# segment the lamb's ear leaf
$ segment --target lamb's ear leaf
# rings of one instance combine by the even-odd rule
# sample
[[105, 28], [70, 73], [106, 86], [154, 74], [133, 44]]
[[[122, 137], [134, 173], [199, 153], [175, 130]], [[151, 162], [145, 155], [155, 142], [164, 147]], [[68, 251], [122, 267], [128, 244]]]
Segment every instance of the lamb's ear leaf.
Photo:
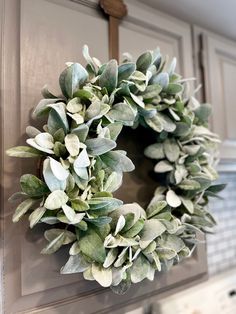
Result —
[[104, 70], [100, 76], [99, 80], [99, 84], [101, 87], [105, 87], [107, 89], [108, 93], [110, 93], [117, 87], [118, 75], [118, 68], [117, 61], [113, 59], [114, 60], [109, 61], [106, 66]]
[[166, 229], [164, 225], [159, 221], [156, 219], [149, 219], [144, 222], [144, 225], [141, 233], [140, 246], [143, 249], [147, 247], [151, 242], [162, 234]]
[[127, 63], [121, 64], [118, 68], [118, 82], [121, 82], [123, 80], [127, 80], [135, 70], [136, 69], [136, 65], [134, 63], [128, 62]]
[[63, 274], [79, 273], [85, 271], [89, 266], [90, 265], [83, 256], [81, 253], [74, 255], [70, 256], [70, 257], [67, 262], [61, 269], [60, 273]]
[[61, 74], [59, 80], [60, 87], [64, 96], [68, 98], [73, 98], [74, 93], [79, 90], [80, 86], [84, 84], [88, 77], [88, 73], [84, 67], [81, 64], [77, 63], [73, 63], [73, 64], [66, 68]]
[[14, 223], [19, 221], [22, 216], [34, 205], [35, 201], [36, 200], [31, 199], [27, 199], [25, 200], [21, 203], [20, 203], [16, 209], [14, 214], [12, 220]]
[[134, 170], [135, 168], [134, 164], [133, 163], [130, 159], [119, 151], [111, 151], [104, 154], [101, 157], [101, 158], [104, 163], [105, 164], [113, 170], [119, 172], [129, 172]]
[[63, 244], [65, 235], [63, 231], [59, 234], [59, 235], [50, 242], [48, 244], [41, 252], [41, 254], [52, 254], [59, 250], [60, 248]]
[[145, 73], [146, 73], [147, 70], [150, 65], [151, 65], [152, 61], [152, 55], [150, 51], [143, 53], [137, 60], [136, 64], [137, 68], [137, 70], [142, 72]]
[[89, 257], [93, 260], [99, 263], [104, 263], [106, 257], [106, 253], [104, 245], [102, 240], [95, 230], [91, 229], [90, 228], [82, 238], [81, 236], [80, 243], [80, 247], [83, 254]]
[[93, 263], [92, 266], [92, 274], [94, 278], [100, 285], [104, 287], [107, 287], [111, 286], [112, 282], [112, 272], [111, 268], [104, 268], [103, 266]]
[[166, 195], [166, 200], [168, 204], [169, 205], [174, 208], [175, 208], [181, 205], [181, 200], [179, 196], [172, 190], [169, 190]]
[[59, 103], [48, 105], [51, 108], [48, 119], [48, 125], [47, 123], [48, 129], [50, 134], [54, 135], [58, 130], [62, 128], [65, 133], [67, 133], [69, 129], [69, 126], [66, 114], [65, 105], [64, 103], [60, 102]]
[[11, 148], [6, 151], [6, 154], [11, 157], [29, 158], [38, 158], [43, 155], [43, 152], [40, 151], [32, 147], [26, 146], [16, 146]]
[[80, 146], [80, 142], [78, 136], [75, 134], [70, 133], [72, 134], [67, 134], [65, 138], [65, 145], [67, 150], [71, 156], [77, 156], [79, 154]]
[[46, 211], [46, 208], [44, 207], [39, 207], [33, 211], [30, 215], [29, 218], [30, 224], [30, 228], [33, 228], [40, 220]]
[[130, 279], [125, 279], [127, 280], [122, 280], [119, 284], [115, 286], [113, 285], [110, 287], [113, 292], [119, 295], [123, 295], [129, 290], [131, 286], [131, 282]]
[[104, 154], [116, 147], [116, 142], [112, 140], [105, 138], [96, 138], [92, 139], [88, 139], [85, 143], [87, 146], [88, 153], [94, 156], [96, 156]]
[[60, 208], [67, 203], [68, 199], [68, 197], [64, 191], [60, 190], [56, 190], [49, 194], [49, 195], [45, 201], [44, 205], [47, 209], [52, 210], [54, 210]]
[[44, 195], [49, 192], [49, 190], [46, 184], [41, 180], [35, 176], [31, 174], [26, 174], [20, 177], [20, 183], [22, 191], [31, 197], [40, 197]]

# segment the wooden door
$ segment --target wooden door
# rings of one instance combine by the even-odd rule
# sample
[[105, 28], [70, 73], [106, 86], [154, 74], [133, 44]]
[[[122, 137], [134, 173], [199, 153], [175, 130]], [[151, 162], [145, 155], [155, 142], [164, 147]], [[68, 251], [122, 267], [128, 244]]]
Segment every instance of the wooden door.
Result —
[[[68, 254], [64, 251], [51, 256], [43, 256], [39, 253], [45, 244], [42, 238], [43, 227], [39, 227], [33, 231], [28, 229], [27, 219], [22, 223], [12, 225], [11, 218], [14, 207], [7, 202], [7, 197], [19, 189], [18, 179], [22, 171], [34, 172], [35, 166], [34, 162], [28, 162], [24, 169], [21, 161], [14, 160], [5, 156], [4, 151], [11, 146], [18, 145], [24, 141], [25, 127], [30, 123], [30, 112], [40, 98], [40, 91], [45, 82], [49, 84], [51, 90], [57, 91], [58, 87], [57, 82], [58, 75], [63, 70], [65, 61], [82, 61], [81, 49], [84, 43], [88, 43], [91, 53], [103, 61], [108, 60], [108, 28], [107, 21], [99, 8], [96, 0], [0, 0], [1, 14], [1, 64], [2, 68], [1, 85], [1, 125], [2, 129], [1, 146], [2, 156], [1, 169], [2, 173], [1, 216], [2, 249], [1, 254], [3, 293], [2, 312], [6, 314], [13, 313], [72, 314], [83, 313], [125, 313], [123, 307], [131, 303], [142, 302], [169, 288], [204, 276], [206, 272], [205, 253], [204, 245], [200, 245], [195, 255], [184, 263], [176, 267], [168, 274], [158, 275], [156, 280], [150, 283], [146, 281], [138, 285], [124, 296], [116, 296], [108, 289], [102, 289], [98, 284], [85, 281], [80, 275], [60, 275], [58, 271], [65, 262]], [[121, 51], [129, 51], [136, 55], [146, 49], [151, 49], [159, 45], [163, 52], [179, 58], [179, 70], [186, 76], [192, 76], [192, 59], [189, 26], [145, 7], [137, 7], [133, 1], [127, 1], [129, 8], [129, 14], [120, 27], [120, 45]], [[135, 199], [136, 190], [132, 191]]]

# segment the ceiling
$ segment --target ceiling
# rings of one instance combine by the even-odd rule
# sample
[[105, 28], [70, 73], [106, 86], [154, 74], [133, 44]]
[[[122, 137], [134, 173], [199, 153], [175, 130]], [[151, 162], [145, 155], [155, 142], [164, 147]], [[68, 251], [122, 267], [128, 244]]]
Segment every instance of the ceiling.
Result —
[[196, 24], [223, 35], [236, 40], [236, 0], [138, 0], [141, 2], [152, 7], [193, 24]]

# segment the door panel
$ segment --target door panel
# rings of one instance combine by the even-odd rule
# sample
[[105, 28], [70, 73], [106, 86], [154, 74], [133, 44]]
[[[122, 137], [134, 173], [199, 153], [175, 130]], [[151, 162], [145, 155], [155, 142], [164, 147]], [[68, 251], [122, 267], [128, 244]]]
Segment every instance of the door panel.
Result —
[[[202, 78], [204, 82], [204, 100], [212, 104], [212, 127], [213, 131], [219, 134], [222, 142], [220, 146], [220, 154], [222, 165], [221, 167], [224, 167], [225, 162], [229, 162], [236, 158], [236, 141], [235, 120], [234, 118], [236, 114], [235, 97], [235, 86], [236, 64], [236, 43], [196, 26], [194, 27], [196, 54], [200, 52], [200, 59], [198, 63], [198, 70], [202, 68]], [[228, 166], [228, 170], [235, 169], [232, 162], [232, 166]]]
[[[85, 42], [89, 45], [91, 53], [103, 61], [108, 60], [108, 28], [107, 21], [101, 13], [95, 0], [37, 0], [0, 0], [4, 8], [2, 48], [1, 62], [3, 66], [3, 73], [1, 83], [2, 90], [1, 99], [3, 105], [1, 119], [4, 140], [1, 147], [3, 152], [9, 147], [23, 143], [25, 128], [31, 122], [30, 111], [40, 99], [40, 90], [44, 84], [48, 83], [50, 90], [57, 92], [58, 88], [57, 80], [59, 73], [63, 70], [65, 61], [82, 61], [81, 48]], [[147, 281], [137, 285], [124, 296], [116, 296], [108, 289], [102, 289], [97, 283], [85, 281], [80, 275], [60, 275], [58, 271], [65, 262], [67, 257], [67, 249], [52, 256], [43, 256], [39, 254], [45, 243], [42, 236], [44, 228], [40, 226], [31, 231], [28, 227], [27, 219], [22, 223], [12, 224], [11, 217], [15, 207], [8, 203], [7, 199], [11, 194], [19, 189], [18, 179], [22, 172], [33, 172], [35, 168], [34, 162], [23, 163], [9, 158], [2, 153], [2, 167], [4, 171], [2, 179], [2, 209], [2, 228], [4, 236], [3, 248], [4, 258], [4, 313], [42, 313], [49, 314], [102, 313], [123, 312], [122, 307], [135, 302], [147, 302], [147, 298], [154, 297], [158, 293], [176, 286], [181, 283], [194, 280], [202, 277], [206, 274], [205, 248], [203, 244], [199, 245], [197, 252], [192, 258], [175, 267], [167, 274], [157, 274], [156, 279], [151, 283]], [[144, 50], [160, 46], [164, 54], [168, 53], [170, 57], [177, 56], [179, 60], [179, 70], [186, 76], [192, 76], [192, 61], [190, 41], [190, 29], [188, 25], [184, 24], [145, 7], [141, 8], [129, 1], [129, 14], [120, 27], [120, 51], [130, 51], [135, 56]], [[124, 183], [123, 190], [119, 191], [120, 197], [125, 199], [125, 187], [130, 186], [135, 186], [135, 177], [129, 177]], [[131, 189], [129, 196], [135, 200], [138, 196], [138, 190]], [[145, 185], [145, 179], [137, 184]], [[136, 162], [140, 162], [138, 154]]]

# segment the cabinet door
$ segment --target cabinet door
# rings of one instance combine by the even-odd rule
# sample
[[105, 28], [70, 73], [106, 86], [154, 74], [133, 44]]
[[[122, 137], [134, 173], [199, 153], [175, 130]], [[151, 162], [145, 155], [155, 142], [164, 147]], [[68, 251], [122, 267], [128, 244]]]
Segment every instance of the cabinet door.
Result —
[[[120, 308], [130, 303], [145, 300], [159, 292], [181, 283], [202, 276], [206, 273], [205, 248], [202, 243], [193, 257], [180, 265], [173, 268], [168, 274], [157, 275], [156, 280], [150, 283], [146, 281], [137, 285], [124, 296], [116, 296], [108, 289], [102, 289], [97, 283], [85, 281], [81, 275], [59, 275], [59, 269], [66, 262], [68, 251], [62, 251], [52, 256], [43, 256], [39, 253], [45, 244], [42, 237], [43, 227], [39, 226], [32, 231], [28, 227], [27, 220], [16, 225], [12, 224], [11, 219], [14, 207], [6, 201], [8, 197], [19, 189], [18, 182], [21, 172], [34, 173], [35, 163], [27, 161], [27, 166], [20, 161], [6, 157], [3, 151], [12, 146], [21, 144], [24, 140], [25, 127], [33, 122], [30, 119], [30, 112], [40, 98], [40, 91], [45, 82], [49, 84], [50, 89], [56, 92], [58, 88], [57, 80], [59, 73], [63, 70], [65, 61], [82, 61], [81, 48], [85, 42], [89, 45], [91, 53], [103, 61], [108, 60], [108, 28], [107, 21], [101, 13], [95, 0], [0, 0], [1, 28], [0, 36], [2, 73], [1, 80], [1, 118], [2, 136], [1, 147], [2, 157], [1, 170], [3, 174], [1, 178], [2, 191], [1, 196], [1, 226], [3, 237], [1, 256], [0, 255], [3, 274], [3, 313], [40, 313], [44, 314], [111, 313], [117, 311], [123, 312]], [[142, 51], [159, 45], [171, 57], [176, 55], [180, 61], [179, 70], [186, 76], [192, 76], [190, 33], [189, 26], [145, 8], [135, 9], [135, 5], [129, 3], [130, 14], [120, 27], [120, 45], [122, 51], [127, 50], [136, 55]], [[131, 178], [131, 185], [136, 180]], [[135, 36], [139, 37], [136, 42]]]
[[[159, 47], [163, 55], [168, 55], [170, 62], [173, 57], [177, 57], [177, 70], [185, 78], [193, 77], [193, 62], [191, 38], [191, 29], [189, 25], [139, 3], [135, 1], [130, 0], [126, 2], [128, 6], [128, 16], [122, 20], [120, 27], [120, 37], [119, 41], [120, 49], [120, 55], [124, 52], [129, 52], [135, 58], [145, 51], [154, 49]], [[143, 153], [144, 149], [149, 143], [148, 134], [142, 129], [137, 129], [132, 135], [132, 131], [124, 131], [123, 137], [121, 133], [120, 145], [125, 149], [136, 165], [136, 169], [134, 173], [126, 173], [124, 177], [124, 183], [118, 192], [119, 196], [128, 202], [137, 201], [145, 208], [157, 184], [150, 179], [150, 173], [152, 170], [152, 163], [148, 163], [147, 159], [143, 158]], [[156, 279], [151, 283], [147, 281], [142, 283], [143, 289], [143, 293], [159, 293], [164, 289], [169, 289], [175, 285], [180, 285], [185, 281], [194, 281], [194, 278], [204, 277], [207, 272], [206, 252], [204, 244], [200, 244], [194, 255], [183, 263], [174, 267], [169, 273], [161, 274], [157, 274]]]
[[205, 31], [201, 31], [202, 48], [201, 55], [204, 78], [205, 100], [212, 104], [213, 111], [212, 120], [212, 127], [213, 131], [219, 134], [222, 142], [220, 148], [220, 157], [228, 161], [236, 158], [236, 131], [235, 122], [236, 110], [235, 89], [236, 67], [236, 42], [230, 41], [224, 38]]

